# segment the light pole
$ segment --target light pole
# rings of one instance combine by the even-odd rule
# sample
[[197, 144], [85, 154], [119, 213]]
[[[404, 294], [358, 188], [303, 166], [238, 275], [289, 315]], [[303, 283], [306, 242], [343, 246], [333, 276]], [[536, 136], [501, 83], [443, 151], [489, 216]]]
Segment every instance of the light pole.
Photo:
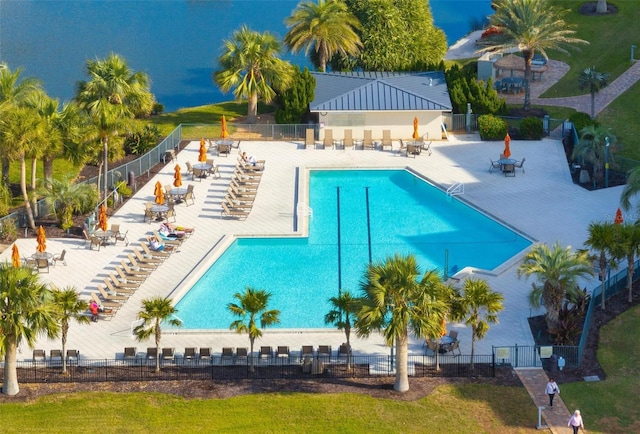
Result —
[[608, 135], [605, 138], [606, 145], [605, 143], [605, 188], [608, 188], [609, 174], [609, 148], [610, 144]]

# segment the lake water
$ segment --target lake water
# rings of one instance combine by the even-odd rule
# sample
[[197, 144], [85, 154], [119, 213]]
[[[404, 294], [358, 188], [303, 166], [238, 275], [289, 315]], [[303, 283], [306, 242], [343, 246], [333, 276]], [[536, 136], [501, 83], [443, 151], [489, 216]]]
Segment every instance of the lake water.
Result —
[[[281, 0], [217, 0], [213, 1], [157, 0], [0, 0], [0, 59], [12, 68], [24, 67], [24, 76], [40, 78], [49, 95], [66, 101], [74, 96], [76, 81], [86, 80], [84, 66], [87, 59], [102, 58], [113, 52], [123, 55], [132, 69], [145, 71], [152, 79], [152, 91], [169, 112], [182, 107], [203, 105], [232, 99], [231, 94], [223, 95], [212, 82], [211, 75], [216, 66], [223, 40], [243, 24], [256, 31], [268, 30], [282, 38], [287, 31], [283, 21], [295, 8], [299, 1]], [[443, 28], [451, 45], [469, 32], [474, 24], [483, 22], [484, 18], [491, 13], [491, 0], [437, 0], [430, 3], [436, 25]], [[305, 57], [286, 55], [286, 59], [302, 66], [310, 65]]]

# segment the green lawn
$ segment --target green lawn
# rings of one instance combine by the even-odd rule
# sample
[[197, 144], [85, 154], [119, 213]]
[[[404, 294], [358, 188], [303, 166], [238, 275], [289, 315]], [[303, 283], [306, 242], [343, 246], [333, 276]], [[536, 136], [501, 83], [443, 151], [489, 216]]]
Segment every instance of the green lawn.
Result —
[[535, 433], [536, 410], [525, 390], [520, 388], [479, 385], [440, 386], [428, 397], [415, 401], [379, 399], [357, 394], [300, 394], [280, 393], [249, 395], [221, 400], [186, 400], [179, 397], [152, 393], [146, 394], [85, 393], [48, 396], [29, 403], [2, 404], [2, 432], [7, 433], [37, 432], [45, 428], [50, 433], [80, 432], [127, 433], [168, 432], [184, 433], [201, 432], [234, 432], [377, 433], [417, 433], [428, 432], [433, 434], [478, 433]]

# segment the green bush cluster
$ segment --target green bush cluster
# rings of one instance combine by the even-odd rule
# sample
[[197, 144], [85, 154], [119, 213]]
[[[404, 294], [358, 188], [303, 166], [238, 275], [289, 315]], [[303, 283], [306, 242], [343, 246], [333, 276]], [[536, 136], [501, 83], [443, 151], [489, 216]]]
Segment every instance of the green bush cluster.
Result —
[[153, 124], [147, 124], [140, 130], [128, 133], [125, 138], [124, 145], [125, 152], [128, 154], [141, 155], [146, 153], [157, 145], [160, 134], [158, 127]]
[[497, 92], [493, 87], [492, 79], [485, 83], [477, 80], [475, 69], [471, 66], [460, 69], [458, 65], [454, 65], [445, 72], [446, 79], [453, 108], [453, 113], [466, 113], [467, 109], [467, 103], [470, 103], [473, 112], [480, 115], [485, 114], [507, 114], [506, 99], [499, 97]]
[[7, 218], [0, 221], [0, 239], [7, 242], [11, 242], [15, 241], [18, 237], [18, 228], [15, 219], [11, 218]]
[[491, 115], [483, 115], [478, 117], [478, 124], [481, 140], [502, 140], [506, 136], [508, 129], [507, 123], [502, 119], [498, 117]]
[[585, 127], [593, 125], [594, 127], [598, 127], [599, 123], [596, 121], [591, 119], [590, 115], [582, 112], [576, 112], [570, 115], [569, 120], [574, 124], [576, 131], [582, 131]]
[[297, 66], [297, 71], [294, 75], [293, 82], [289, 88], [276, 96], [275, 101], [278, 106], [275, 112], [275, 119], [277, 124], [295, 124], [302, 123], [303, 117], [307, 112], [309, 104], [314, 98], [316, 81], [307, 68], [302, 71]]
[[544, 136], [543, 123], [542, 119], [535, 117], [528, 117], [523, 119], [520, 125], [520, 135], [522, 139], [526, 139], [539, 140]]

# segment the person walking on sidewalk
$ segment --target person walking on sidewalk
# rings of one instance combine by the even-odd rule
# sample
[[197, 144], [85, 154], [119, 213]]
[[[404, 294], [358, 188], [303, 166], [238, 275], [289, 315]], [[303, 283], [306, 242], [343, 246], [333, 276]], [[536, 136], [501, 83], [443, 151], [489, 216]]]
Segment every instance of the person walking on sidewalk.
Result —
[[549, 406], [553, 407], [553, 400], [556, 393], [559, 394], [561, 393], [557, 384], [552, 377], [551, 379], [550, 377], [549, 381], [546, 386], [545, 393], [548, 394], [549, 398]]
[[578, 434], [580, 427], [584, 432], [584, 428], [583, 421], [581, 415], [580, 410], [575, 410], [574, 414], [572, 416], [568, 422], [567, 426], [571, 426], [573, 430], [573, 434]]

